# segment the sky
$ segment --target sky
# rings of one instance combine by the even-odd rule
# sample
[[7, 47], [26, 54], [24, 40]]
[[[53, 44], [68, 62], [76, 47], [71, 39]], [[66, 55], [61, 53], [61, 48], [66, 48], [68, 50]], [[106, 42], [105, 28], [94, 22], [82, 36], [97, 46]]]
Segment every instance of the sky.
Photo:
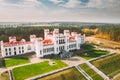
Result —
[[46, 22], [59, 21], [80, 22], [99, 22], [116, 23], [120, 23], [120, 0], [0, 0], [0, 22]]

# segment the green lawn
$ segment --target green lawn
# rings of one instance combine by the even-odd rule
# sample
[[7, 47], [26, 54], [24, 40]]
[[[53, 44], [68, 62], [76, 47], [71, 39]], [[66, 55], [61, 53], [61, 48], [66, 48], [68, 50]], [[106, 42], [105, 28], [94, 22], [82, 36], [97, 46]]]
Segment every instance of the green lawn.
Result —
[[22, 64], [29, 63], [30, 62], [28, 58], [24, 58], [20, 57], [22, 58], [13, 58], [5, 59], [4, 62], [4, 66], [7, 67], [14, 66]]
[[[102, 55], [108, 54], [110, 52], [99, 50], [95, 50], [95, 48], [91, 45], [85, 44], [81, 46], [81, 51], [76, 53], [78, 54], [77, 55], [84, 58], [88, 60], [93, 58], [98, 57]], [[87, 53], [87, 55], [84, 54]]]
[[48, 61], [45, 61], [40, 63], [29, 65], [16, 68], [15, 68], [12, 70], [14, 78], [14, 80], [23, 80], [27, 78], [39, 75], [44, 73], [49, 72], [53, 70], [59, 69], [68, 66], [66, 64], [59, 60], [51, 60], [57, 64], [53, 65], [49, 65]]
[[86, 64], [84, 63], [85, 64], [81, 64], [80, 67], [92, 78], [94, 79], [92, 80], [104, 80], [102, 77], [91, 68]]
[[91, 63], [97, 67], [97, 68], [103, 72], [108, 76], [111, 78], [117, 74], [120, 73], [120, 54], [115, 54], [113, 55], [108, 57], [102, 58], [98, 60], [91, 62]]
[[41, 78], [37, 80], [87, 80], [83, 75], [74, 68], [70, 68], [72, 69], [68, 69], [57, 73]]

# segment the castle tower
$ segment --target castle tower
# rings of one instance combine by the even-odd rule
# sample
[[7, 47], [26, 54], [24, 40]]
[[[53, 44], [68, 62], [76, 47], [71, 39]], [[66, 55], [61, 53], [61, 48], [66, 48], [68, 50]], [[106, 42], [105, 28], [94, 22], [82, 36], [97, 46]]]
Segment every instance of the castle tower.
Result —
[[39, 37], [41, 38], [36, 38], [35, 43], [35, 48], [36, 56], [39, 57], [43, 57], [44, 56], [43, 53], [43, 38]]
[[58, 54], [59, 50], [58, 52], [59, 46], [59, 29], [54, 29], [53, 34], [54, 47], [54, 53], [57, 54]]
[[54, 29], [53, 33], [53, 37], [58, 37], [59, 35], [59, 29]]
[[68, 51], [69, 51], [69, 38], [70, 34], [69, 30], [64, 30], [65, 40], [65, 50]]
[[81, 37], [81, 44], [84, 44], [85, 42], [85, 35], [84, 33]]
[[77, 32], [71, 32], [72, 37], [73, 36], [77, 36]]
[[30, 35], [30, 42], [35, 42], [36, 38], [36, 35]]
[[81, 39], [80, 34], [77, 34], [75, 40], [76, 38], [76, 48], [79, 49], [80, 49]]
[[70, 31], [68, 30], [64, 30], [64, 35], [66, 36], [70, 36]]
[[44, 29], [44, 38], [46, 39], [48, 34], [50, 33], [49, 30], [50, 29]]
[[10, 38], [9, 36], [9, 42], [16, 42], [16, 37], [15, 36], [11, 36]]
[[4, 47], [4, 42], [2, 40], [0, 43], [1, 49], [2, 57], [5, 57], [5, 53], [4, 55], [5, 52], [4, 49], [3, 45]]

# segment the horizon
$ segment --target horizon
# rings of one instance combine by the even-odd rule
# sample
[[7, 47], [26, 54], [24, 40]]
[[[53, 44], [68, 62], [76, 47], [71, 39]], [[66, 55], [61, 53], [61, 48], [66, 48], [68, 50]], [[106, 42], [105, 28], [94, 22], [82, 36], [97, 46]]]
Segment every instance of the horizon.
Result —
[[120, 11], [119, 7], [120, 3], [118, 0], [0, 0], [0, 6], [1, 4], [0, 11], [1, 9], [0, 18], [0, 22], [77, 22], [94, 23], [120, 23]]
[[20, 24], [25, 23], [77, 23], [84, 24], [82, 23], [87, 24], [120, 24], [119, 22], [84, 22], [72, 21], [46, 21], [42, 22], [38, 21], [34, 22], [36, 21], [32, 22], [25, 21], [27, 22], [23, 21], [25, 22], [17, 21], [19, 22], [15, 21], [17, 22], [14, 21], [13, 22], [0, 22], [0, 24], [4, 23], [8, 24], [9, 23], [9, 24], [14, 23], [12, 24], [18, 23], [22, 23]]

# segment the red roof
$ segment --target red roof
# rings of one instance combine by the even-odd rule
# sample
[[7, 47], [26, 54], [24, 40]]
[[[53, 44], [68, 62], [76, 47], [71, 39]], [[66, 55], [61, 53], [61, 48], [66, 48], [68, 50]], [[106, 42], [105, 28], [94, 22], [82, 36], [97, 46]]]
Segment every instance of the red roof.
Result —
[[53, 41], [50, 39], [45, 39], [43, 42], [43, 44], [53, 44]]
[[28, 42], [16, 41], [17, 42], [11, 41], [13, 42], [6, 42], [5, 41], [4, 46], [10, 46], [21, 45], [26, 44], [30, 44], [32, 42]]
[[71, 41], [74, 41], [76, 39], [74, 38], [76, 37], [73, 36], [69, 37], [70, 42]]

